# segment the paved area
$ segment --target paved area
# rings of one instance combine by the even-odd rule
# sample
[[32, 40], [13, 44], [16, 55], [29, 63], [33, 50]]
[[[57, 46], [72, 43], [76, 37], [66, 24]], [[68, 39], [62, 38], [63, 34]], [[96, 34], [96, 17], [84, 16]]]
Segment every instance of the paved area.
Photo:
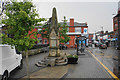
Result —
[[[35, 63], [40, 60], [44, 58], [47, 54], [48, 56], [48, 53], [36, 55], [31, 58], [30, 61], [33, 60], [34, 62], [33, 61], [32, 65], [34, 65], [33, 67], [31, 65], [30, 69], [31, 71], [29, 71], [33, 74], [31, 74], [31, 78], [37, 78], [39, 80], [41, 78], [45, 78], [49, 79], [54, 78], [60, 79], [59, 78], [65, 79], [78, 78], [85, 78], [85, 79], [89, 78], [93, 79], [92, 78], [98, 79], [96, 78], [103, 79], [107, 79], [112, 80], [113, 78], [113, 76], [103, 67], [104, 66], [100, 64], [87, 50], [84, 51], [85, 55], [79, 55], [78, 64], [70, 64], [63, 66], [47, 67], [46, 68], [36, 67], [35, 66], [34, 63]], [[67, 50], [63, 50], [64, 52], [72, 54], [76, 54], [76, 50], [74, 49], [69, 49]], [[92, 53], [93, 54], [95, 55], [94, 50], [98, 48], [88, 48]], [[104, 61], [102, 61], [102, 59], [98, 57], [96, 56], [99, 60], [100, 59], [101, 63], [103, 62], [104, 65]], [[35, 70], [37, 71], [32, 72], [32, 67], [33, 68], [38, 68]], [[32, 59], [35, 59], [35, 62], [34, 60]], [[105, 64], [108, 65], [109, 65], [110, 64]], [[106, 67], [110, 68], [108, 66]], [[25, 72], [24, 74], [26, 74]], [[26, 70], [25, 71], [26, 73]]]
[[120, 70], [118, 65], [120, 62], [119, 60], [118, 62], [118, 57], [120, 53], [120, 50], [117, 50], [113, 47], [109, 47], [106, 49], [100, 49], [97, 47], [95, 48], [89, 48], [89, 50], [102, 62], [108, 69], [109, 67], [109, 71], [110, 70], [116, 75], [120, 78]]
[[[68, 71], [69, 66], [67, 65], [63, 66], [62, 66], [48, 67], [44, 68], [36, 72], [31, 74], [30, 77], [31, 79], [38, 78], [38, 79], [43, 78], [47, 78], [45, 79], [52, 78], [62, 78]], [[27, 77], [25, 75], [25, 77], [23, 79]], [[21, 78], [20, 80], [22, 80]]]
[[[109, 78], [110, 79], [111, 78], [112, 80], [112, 76], [100, 65], [102, 64], [100, 64], [93, 58], [89, 52], [85, 51], [85, 55], [80, 55], [78, 60], [78, 64], [73, 65], [75, 64], [68, 65], [70, 66], [68, 71], [68, 75], [64, 78]], [[72, 54], [77, 52], [74, 50], [69, 51], [71, 50], [68, 51]]]
[[[37, 63], [39, 61], [44, 59], [44, 57], [48, 55], [48, 51], [47, 53], [42, 53], [31, 56], [29, 56], [29, 63], [30, 73], [36, 72], [37, 71], [43, 68], [44, 67], [38, 67], [34, 64]], [[19, 70], [17, 69], [15, 69], [15, 70], [11, 72], [10, 77], [10, 78], [15, 79], [21, 78], [25, 76], [26, 76], [26, 62], [24, 57], [23, 60], [23, 68]]]

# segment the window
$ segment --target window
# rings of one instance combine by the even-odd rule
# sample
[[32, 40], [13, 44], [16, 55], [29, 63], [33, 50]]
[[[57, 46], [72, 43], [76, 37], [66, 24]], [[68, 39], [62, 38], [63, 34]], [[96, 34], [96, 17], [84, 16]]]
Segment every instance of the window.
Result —
[[69, 26], [67, 29], [67, 32], [69, 32]]
[[65, 44], [69, 44], [69, 40], [68, 42]]
[[42, 44], [42, 39], [40, 38], [38, 38], [38, 44]]
[[44, 40], [44, 44], [47, 44], [47, 40]]
[[38, 34], [41, 30], [42, 29], [38, 29]]
[[75, 27], [75, 32], [80, 33], [81, 33], [81, 29], [82, 28], [78, 27], [76, 29]]

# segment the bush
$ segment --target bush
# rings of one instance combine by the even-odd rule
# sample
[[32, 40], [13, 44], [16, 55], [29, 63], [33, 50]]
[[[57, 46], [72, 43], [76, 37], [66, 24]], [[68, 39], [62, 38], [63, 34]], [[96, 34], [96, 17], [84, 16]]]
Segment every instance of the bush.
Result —
[[78, 55], [73, 55], [71, 54], [66, 57], [68, 58], [78, 58]]

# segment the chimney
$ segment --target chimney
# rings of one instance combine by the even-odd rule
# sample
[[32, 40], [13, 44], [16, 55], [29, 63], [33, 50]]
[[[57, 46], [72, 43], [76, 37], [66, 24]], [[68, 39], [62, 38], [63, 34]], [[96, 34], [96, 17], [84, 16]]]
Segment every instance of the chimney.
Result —
[[74, 18], [71, 18], [70, 21], [70, 26], [74, 26]]
[[105, 34], [108, 34], [108, 31], [106, 31]]

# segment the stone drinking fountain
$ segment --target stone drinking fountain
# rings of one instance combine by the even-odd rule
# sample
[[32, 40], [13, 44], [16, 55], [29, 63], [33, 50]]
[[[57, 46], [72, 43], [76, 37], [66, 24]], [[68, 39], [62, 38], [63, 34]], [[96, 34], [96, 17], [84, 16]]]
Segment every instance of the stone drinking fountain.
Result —
[[67, 60], [66, 53], [60, 51], [59, 46], [59, 30], [58, 26], [57, 15], [56, 8], [53, 8], [52, 17], [49, 34], [49, 55], [44, 58], [44, 60], [42, 60], [35, 64], [38, 66], [48, 66], [48, 65], [52, 66], [59, 65], [63, 65], [67, 64]]

